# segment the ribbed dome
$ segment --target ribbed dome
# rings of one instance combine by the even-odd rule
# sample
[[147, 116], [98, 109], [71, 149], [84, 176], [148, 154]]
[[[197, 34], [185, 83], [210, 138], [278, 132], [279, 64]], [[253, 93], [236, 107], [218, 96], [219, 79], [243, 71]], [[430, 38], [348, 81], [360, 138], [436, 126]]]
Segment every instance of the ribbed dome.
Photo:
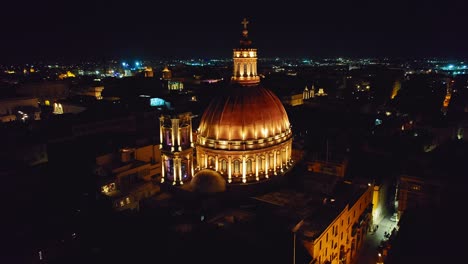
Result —
[[235, 141], [256, 140], [275, 136], [290, 130], [290, 125], [287, 114], [281, 102], [273, 92], [260, 86], [247, 86], [233, 85], [228, 88], [225, 94], [213, 99], [203, 115], [201, 121], [199, 129], [199, 136], [206, 139]]

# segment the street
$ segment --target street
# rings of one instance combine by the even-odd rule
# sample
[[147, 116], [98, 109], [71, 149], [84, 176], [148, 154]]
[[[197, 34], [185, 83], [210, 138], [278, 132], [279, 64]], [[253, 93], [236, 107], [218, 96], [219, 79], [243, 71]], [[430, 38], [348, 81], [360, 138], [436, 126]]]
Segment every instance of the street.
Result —
[[[360, 253], [355, 263], [360, 264], [376, 264], [378, 259], [378, 252], [379, 254], [378, 248], [382, 241], [387, 240], [385, 237], [385, 233], [391, 233], [396, 226], [397, 222], [390, 220], [391, 215], [386, 215], [381, 221], [374, 224], [379, 226], [376, 232], [369, 232], [366, 237]], [[385, 254], [382, 254], [384, 260], [385, 258]]]

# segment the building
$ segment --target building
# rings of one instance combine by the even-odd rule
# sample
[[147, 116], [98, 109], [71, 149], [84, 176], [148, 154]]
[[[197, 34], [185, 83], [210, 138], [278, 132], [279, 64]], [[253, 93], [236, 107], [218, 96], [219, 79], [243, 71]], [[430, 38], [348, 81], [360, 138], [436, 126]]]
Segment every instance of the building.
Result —
[[32, 82], [23, 84], [17, 88], [17, 93], [23, 96], [33, 97], [38, 98], [40, 103], [47, 106], [61, 99], [64, 99], [68, 97], [70, 92], [70, 84], [66, 81], [43, 81], [39, 82]]
[[295, 106], [302, 105], [304, 102], [303, 93], [296, 93], [294, 94], [293, 94], [282, 96], [282, 103], [286, 105]]
[[[283, 190], [267, 193], [254, 198], [269, 206], [272, 213], [272, 218], [284, 218], [289, 219], [289, 225], [294, 235], [294, 258], [298, 258], [297, 263], [315, 263], [319, 264], [330, 263], [352, 263], [356, 260], [365, 237], [372, 224], [372, 206], [373, 186], [363, 185], [346, 182], [337, 183], [331, 196], [324, 196], [318, 192], [300, 192], [289, 190]], [[299, 256], [300, 247], [305, 247], [308, 256]]]
[[257, 50], [249, 39], [247, 27], [248, 22], [245, 18], [242, 23], [244, 27], [239, 47], [233, 50], [233, 74], [230, 85], [224, 89], [220, 96], [213, 99], [203, 114], [197, 133], [196, 153], [197, 157], [197, 170], [206, 169], [211, 169], [220, 173], [229, 184], [249, 183], [262, 181], [274, 176], [283, 174], [292, 163], [291, 157], [292, 147], [292, 132], [287, 113], [278, 97], [271, 91], [263, 87], [260, 83], [260, 78], [257, 72]]
[[38, 106], [38, 98], [22, 97], [15, 97], [11, 98], [0, 99], [0, 122], [8, 122], [18, 120], [24, 121], [29, 120], [40, 120], [40, 116], [41, 112]]
[[168, 81], [168, 84], [167, 85], [169, 90], [172, 91], [182, 91], [184, 88], [184, 86], [183, 82], [179, 81]]
[[167, 182], [174, 185], [178, 184], [182, 185], [191, 179], [194, 174], [194, 143], [192, 129], [192, 114], [188, 112], [189, 113], [175, 114], [171, 114], [161, 115], [160, 120], [160, 146], [163, 162], [161, 183]]
[[127, 209], [134, 209], [138, 210], [140, 201], [144, 199], [152, 196], [160, 191], [160, 187], [155, 183], [161, 176], [161, 151], [157, 145], [150, 145], [138, 148], [121, 148], [119, 152], [102, 155], [96, 158], [96, 166], [95, 173], [98, 178], [100, 193], [111, 202], [114, 209], [120, 211]]
[[442, 188], [441, 183], [439, 180], [428, 177], [420, 177], [405, 175], [401, 175], [398, 179], [397, 195], [398, 203], [398, 213], [399, 219], [407, 209], [424, 208], [432, 208], [439, 207], [441, 202], [441, 194]]
[[154, 77], [154, 73], [152, 67], [145, 67], [144, 72], [144, 76], [147, 78], [152, 78]]
[[167, 81], [171, 80], [172, 78], [172, 73], [168, 68], [166, 65], [162, 71], [162, 80]]
[[79, 95], [92, 97], [96, 99], [97, 100], [101, 100], [103, 99], [102, 92], [104, 90], [104, 86], [88, 86], [79, 91], [75, 92], [75, 94]]
[[303, 91], [303, 100], [307, 100], [312, 99], [315, 97], [315, 89], [314, 85], [312, 85], [310, 91], [306, 85], [305, 88]]
[[316, 173], [320, 173], [337, 176], [344, 178], [348, 164], [348, 161], [345, 157], [345, 159], [338, 161], [332, 161], [315, 159], [313, 160], [307, 161], [307, 167], [308, 171], [314, 172]]

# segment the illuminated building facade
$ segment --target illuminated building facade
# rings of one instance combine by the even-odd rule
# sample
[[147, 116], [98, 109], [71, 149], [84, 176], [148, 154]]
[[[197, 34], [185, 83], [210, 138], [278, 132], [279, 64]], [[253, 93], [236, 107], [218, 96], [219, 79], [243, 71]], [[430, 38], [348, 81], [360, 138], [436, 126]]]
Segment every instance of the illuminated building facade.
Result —
[[275, 94], [269, 90], [262, 87], [257, 72], [257, 49], [251, 47], [251, 42], [248, 38], [247, 26], [248, 22], [245, 18], [242, 23], [244, 27], [239, 48], [233, 50], [233, 74], [230, 85], [224, 89], [224, 93], [213, 100], [203, 114], [200, 125], [197, 131], [197, 169], [211, 169], [220, 173], [229, 184], [258, 182], [283, 173], [291, 164], [292, 140], [292, 132], [287, 114], [281, 102]]
[[184, 88], [184, 86], [182, 82], [178, 81], [168, 81], [168, 89], [174, 91], [182, 91]]
[[152, 182], [161, 176], [160, 148], [156, 145], [149, 145], [138, 148], [122, 148], [118, 153], [110, 153], [96, 157], [96, 164], [95, 173], [98, 178], [100, 193], [110, 201], [114, 210], [119, 211], [130, 209], [138, 210], [140, 201], [153, 195], [160, 191], [160, 187]]
[[152, 78], [154, 77], [154, 73], [152, 67], [146, 67], [144, 70], [144, 76], [147, 78]]
[[166, 65], [162, 71], [162, 80], [169, 81], [167, 80], [171, 80], [172, 76], [172, 72], [169, 70], [167, 66]]
[[162, 115], [160, 118], [160, 147], [162, 155], [162, 183], [166, 182], [171, 183], [174, 185], [181, 185], [190, 180], [194, 172], [194, 154], [193, 156], [194, 145], [192, 129], [192, 113], [183, 113], [176, 115]]
[[[305, 220], [299, 231], [302, 238], [302, 244], [309, 253], [312, 259], [311, 263], [355, 263], [363, 243], [365, 237], [372, 225], [372, 205], [374, 190], [374, 186], [363, 185], [359, 187], [357, 191], [352, 192], [340, 198], [332, 199], [324, 201], [325, 206], [317, 211], [317, 217]], [[336, 215], [328, 221], [322, 223], [321, 218], [325, 218], [329, 217], [334, 214]], [[349, 201], [345, 203], [340, 206], [340, 200]]]
[[313, 84], [311, 88], [310, 91], [306, 85], [305, 89], [303, 91], [303, 100], [306, 100], [311, 99], [315, 97], [315, 88]]

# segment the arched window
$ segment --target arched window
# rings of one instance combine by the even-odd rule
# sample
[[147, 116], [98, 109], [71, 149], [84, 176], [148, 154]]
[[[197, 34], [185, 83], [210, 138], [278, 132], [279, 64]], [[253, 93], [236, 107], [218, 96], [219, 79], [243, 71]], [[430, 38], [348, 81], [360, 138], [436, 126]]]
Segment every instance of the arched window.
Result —
[[263, 171], [261, 172], [265, 171], [265, 156], [260, 156], [259, 159], [259, 171]]
[[224, 173], [228, 172], [227, 171], [227, 161], [226, 159], [222, 159], [220, 162], [220, 171]]
[[208, 163], [208, 168], [215, 168], [215, 159], [212, 155], [211, 157], [210, 155]]
[[239, 175], [240, 173], [240, 161], [238, 160], [234, 160], [234, 175]]
[[253, 173], [252, 164], [252, 162], [253, 164], [252, 159], [247, 159], [246, 162], [246, 173], [248, 174]]

